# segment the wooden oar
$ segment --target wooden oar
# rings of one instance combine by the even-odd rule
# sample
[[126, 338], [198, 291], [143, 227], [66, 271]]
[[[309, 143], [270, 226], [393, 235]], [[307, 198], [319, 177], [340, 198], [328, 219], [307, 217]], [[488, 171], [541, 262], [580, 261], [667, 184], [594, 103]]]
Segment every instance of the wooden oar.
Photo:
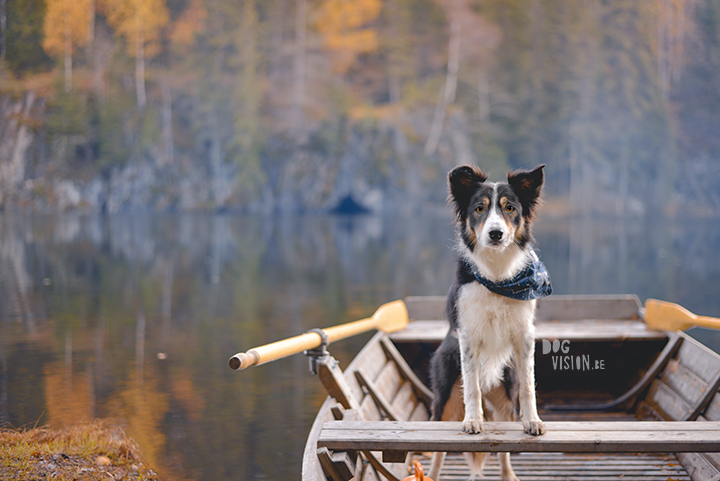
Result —
[[[323, 329], [329, 343], [375, 329], [385, 332], [394, 332], [405, 328], [409, 321], [407, 309], [403, 301], [398, 300], [380, 306], [372, 317], [349, 323]], [[316, 332], [309, 332], [304, 334], [255, 348], [245, 352], [238, 353], [229, 359], [229, 366], [234, 370], [244, 369], [251, 366], [262, 364], [289, 356], [306, 350], [313, 349], [321, 345], [322, 341], [321, 335]]]
[[645, 322], [649, 328], [671, 331], [684, 330], [694, 326], [704, 327], [709, 328], [720, 329], [720, 319], [706, 316], [698, 316], [677, 304], [653, 299], [648, 299], [645, 304]]

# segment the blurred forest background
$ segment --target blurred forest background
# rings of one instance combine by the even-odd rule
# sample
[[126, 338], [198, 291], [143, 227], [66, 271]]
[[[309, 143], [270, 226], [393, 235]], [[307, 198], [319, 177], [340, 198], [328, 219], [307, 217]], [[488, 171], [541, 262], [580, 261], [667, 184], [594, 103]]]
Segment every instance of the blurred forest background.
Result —
[[0, 0], [0, 206], [5, 208], [118, 210], [228, 210], [255, 213], [325, 212], [347, 205], [379, 212], [417, 212], [421, 209], [445, 209], [445, 173], [459, 163], [477, 163], [499, 180], [508, 170], [546, 163], [548, 202], [556, 211], [641, 216], [656, 212], [720, 214], [720, 0], [711, 0], [321, 0]]

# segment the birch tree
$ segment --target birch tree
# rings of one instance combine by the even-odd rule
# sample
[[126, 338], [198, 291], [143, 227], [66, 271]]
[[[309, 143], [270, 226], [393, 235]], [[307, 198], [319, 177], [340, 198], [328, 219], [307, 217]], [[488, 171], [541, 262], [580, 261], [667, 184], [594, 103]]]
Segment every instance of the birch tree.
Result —
[[85, 45], [88, 39], [88, 28], [89, 0], [47, 0], [47, 9], [43, 26], [44, 37], [43, 42], [43, 48], [49, 55], [63, 58], [65, 85], [65, 92], [72, 90], [72, 55], [77, 47]]
[[160, 49], [159, 39], [161, 30], [169, 22], [169, 13], [164, 0], [106, 0], [105, 9], [108, 22], [115, 31], [124, 37], [126, 41], [129, 55], [135, 58], [135, 78], [137, 102], [138, 107], [142, 109], [146, 105], [145, 72], [146, 60], [156, 55]]
[[448, 22], [449, 29], [447, 66], [444, 86], [440, 92], [429, 134], [424, 149], [426, 155], [434, 154], [440, 141], [446, 114], [447, 107], [455, 102], [460, 64], [462, 29], [462, 17], [467, 9], [466, 0], [443, 0], [439, 2], [445, 11]]

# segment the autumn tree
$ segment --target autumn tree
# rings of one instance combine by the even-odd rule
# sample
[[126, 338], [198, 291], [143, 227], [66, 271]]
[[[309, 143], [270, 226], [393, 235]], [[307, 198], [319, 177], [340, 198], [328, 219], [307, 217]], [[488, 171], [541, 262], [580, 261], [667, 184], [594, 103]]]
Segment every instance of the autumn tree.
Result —
[[65, 92], [70, 91], [72, 86], [72, 56], [75, 49], [86, 44], [88, 37], [89, 0], [47, 0], [47, 8], [43, 28], [44, 33], [43, 48], [49, 54], [63, 57], [64, 61], [65, 85]]
[[104, 9], [109, 23], [126, 41], [129, 55], [135, 58], [136, 67], [135, 76], [137, 102], [138, 108], [143, 108], [146, 102], [145, 79], [145, 69], [146, 59], [151, 58], [159, 52], [160, 48], [159, 40], [161, 29], [169, 22], [169, 13], [164, 0], [106, 0]]
[[320, 6], [317, 21], [317, 29], [321, 33], [325, 47], [334, 53], [334, 67], [337, 73], [345, 73], [349, 68], [358, 55], [376, 51], [378, 47], [377, 32], [370, 24], [377, 19], [381, 8], [381, 0], [325, 0]]

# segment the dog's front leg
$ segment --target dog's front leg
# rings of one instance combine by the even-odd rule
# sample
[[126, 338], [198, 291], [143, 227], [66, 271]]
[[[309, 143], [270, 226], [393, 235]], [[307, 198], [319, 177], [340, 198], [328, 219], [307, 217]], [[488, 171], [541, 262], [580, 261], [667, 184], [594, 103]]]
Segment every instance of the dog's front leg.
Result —
[[462, 425], [462, 430], [467, 433], [474, 434], [483, 432], [483, 416], [481, 390], [479, 383], [479, 375], [480, 363], [479, 354], [476, 349], [465, 340], [466, 336], [459, 335], [461, 359], [461, 372], [463, 384], [463, 396], [465, 413]]
[[544, 434], [547, 430], [544, 424], [540, 419], [537, 410], [535, 386], [534, 365], [534, 351], [535, 345], [533, 329], [530, 332], [515, 340], [515, 358], [517, 362], [517, 368], [519, 380], [519, 398], [522, 424], [525, 432], [535, 436]]

